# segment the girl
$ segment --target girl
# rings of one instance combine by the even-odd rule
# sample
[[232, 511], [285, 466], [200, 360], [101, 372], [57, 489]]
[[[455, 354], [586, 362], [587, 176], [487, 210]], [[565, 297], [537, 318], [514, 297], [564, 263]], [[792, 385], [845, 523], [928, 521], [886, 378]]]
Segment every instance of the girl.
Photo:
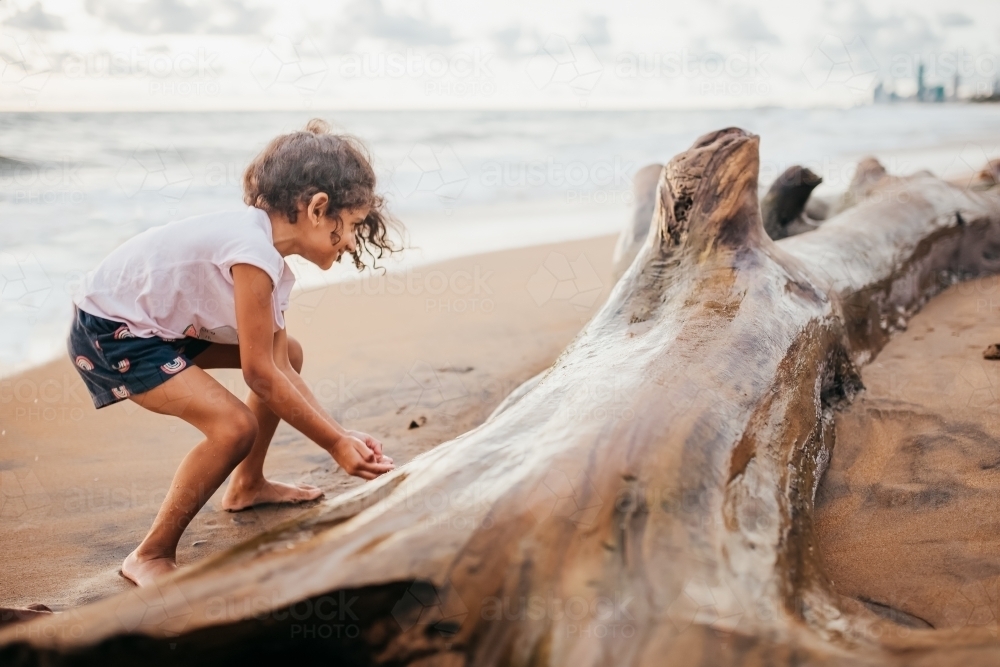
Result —
[[[284, 314], [295, 279], [283, 257], [296, 254], [326, 270], [348, 252], [360, 271], [363, 253], [374, 259], [397, 250], [388, 239], [382, 198], [375, 194], [376, 176], [362, 146], [350, 137], [332, 134], [324, 121], [310, 120], [305, 130], [277, 137], [248, 165], [243, 177], [245, 210], [197, 216], [150, 229], [125, 242], [103, 260], [74, 295], [75, 316], [68, 342], [69, 352], [98, 409], [127, 398], [153, 412], [182, 418], [206, 436], [183, 460], [146, 538], [122, 563], [121, 574], [139, 586], [176, 569], [176, 547], [188, 523], [231, 472], [222, 507], [233, 512], [264, 503], [295, 503], [319, 498], [323, 491], [310, 485], [293, 486], [265, 479], [262, 466], [272, 437], [281, 418], [326, 450], [347, 473], [370, 480], [394, 468], [376, 438], [343, 428], [322, 407], [300, 376], [303, 356], [299, 343], [285, 332]], [[240, 368], [251, 390], [244, 404], [203, 369]]]

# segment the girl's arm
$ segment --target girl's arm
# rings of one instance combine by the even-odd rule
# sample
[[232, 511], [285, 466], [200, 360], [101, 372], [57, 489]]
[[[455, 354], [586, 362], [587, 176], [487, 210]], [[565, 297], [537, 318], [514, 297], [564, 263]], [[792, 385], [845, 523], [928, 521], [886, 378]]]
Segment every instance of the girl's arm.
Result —
[[310, 403], [286, 374], [275, 364], [271, 279], [261, 268], [248, 264], [234, 264], [231, 269], [234, 280], [235, 305], [242, 371], [247, 384], [273, 412], [327, 451], [348, 474], [370, 479], [393, 469], [392, 463], [379, 463], [377, 454], [363, 442], [346, 431], [323, 410]]
[[[289, 379], [299, 392], [319, 413], [324, 415], [336, 428], [342, 430], [341, 426], [325, 410], [309, 387], [291, 365], [288, 355], [287, 338], [287, 333], [284, 328], [274, 334], [274, 342], [273, 349], [275, 362], [278, 367]], [[382, 443], [371, 436], [355, 431], [346, 431], [361, 440], [375, 452], [377, 461], [381, 461], [383, 456]], [[392, 459], [387, 457], [386, 462], [392, 463]]]

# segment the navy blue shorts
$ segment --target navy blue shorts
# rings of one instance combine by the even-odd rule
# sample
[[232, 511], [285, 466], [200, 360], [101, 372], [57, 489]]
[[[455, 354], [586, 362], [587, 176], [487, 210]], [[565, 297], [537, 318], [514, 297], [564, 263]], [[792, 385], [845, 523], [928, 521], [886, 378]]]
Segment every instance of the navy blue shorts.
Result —
[[165, 382], [192, 364], [191, 360], [211, 345], [210, 341], [187, 337], [172, 341], [157, 337], [144, 338], [136, 337], [124, 323], [110, 320], [94, 315], [75, 307], [75, 314], [67, 345], [70, 358], [82, 377], [97, 409], [101, 408], [149, 390]]

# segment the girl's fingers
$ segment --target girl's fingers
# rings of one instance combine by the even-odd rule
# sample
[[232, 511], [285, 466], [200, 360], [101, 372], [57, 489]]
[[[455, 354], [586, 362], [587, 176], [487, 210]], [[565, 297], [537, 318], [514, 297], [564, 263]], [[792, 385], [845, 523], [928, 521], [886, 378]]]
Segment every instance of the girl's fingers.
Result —
[[366, 463], [371, 462], [377, 462], [377, 457], [374, 451], [369, 447], [359, 441], [359, 444], [355, 445], [357, 452]]
[[391, 464], [381, 463], [374, 464], [366, 464], [365, 470], [379, 475], [392, 471], [395, 467]]

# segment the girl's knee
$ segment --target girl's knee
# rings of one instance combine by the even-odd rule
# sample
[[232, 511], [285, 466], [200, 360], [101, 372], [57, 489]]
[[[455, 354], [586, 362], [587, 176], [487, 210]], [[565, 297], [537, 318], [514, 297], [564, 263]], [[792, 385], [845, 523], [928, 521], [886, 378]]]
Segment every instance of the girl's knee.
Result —
[[232, 414], [227, 416], [219, 434], [220, 439], [228, 443], [235, 457], [241, 460], [250, 452], [257, 437], [259, 428], [256, 418], [248, 408], [234, 410]]
[[296, 372], [301, 372], [304, 360], [304, 354], [301, 344], [294, 338], [290, 336], [287, 339], [287, 344], [289, 361], [291, 365]]
[[252, 446], [258, 435], [259, 427], [256, 418], [250, 410], [240, 410], [240, 417], [237, 421], [238, 436], [248, 451]]

